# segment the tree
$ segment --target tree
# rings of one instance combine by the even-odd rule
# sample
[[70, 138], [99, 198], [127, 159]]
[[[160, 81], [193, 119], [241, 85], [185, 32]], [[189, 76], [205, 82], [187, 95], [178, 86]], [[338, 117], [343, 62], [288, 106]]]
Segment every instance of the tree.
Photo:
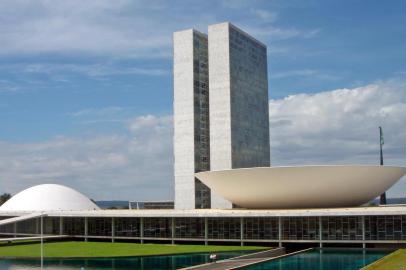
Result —
[[0, 205], [4, 204], [5, 202], [11, 198], [11, 194], [7, 193], [5, 193], [1, 195], [0, 198]]

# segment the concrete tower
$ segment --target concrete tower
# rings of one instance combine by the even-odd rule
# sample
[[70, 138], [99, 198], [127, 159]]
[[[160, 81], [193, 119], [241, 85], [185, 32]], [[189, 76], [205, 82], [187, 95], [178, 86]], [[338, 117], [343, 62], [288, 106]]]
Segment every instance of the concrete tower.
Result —
[[174, 131], [175, 179], [175, 208], [180, 209], [207, 208], [231, 208], [232, 204], [212, 192], [207, 187], [194, 177], [195, 172], [249, 167], [270, 166], [270, 160], [267, 61], [266, 46], [228, 22], [209, 26], [208, 36], [191, 29], [174, 33]]
[[[211, 170], [217, 170], [252, 167], [270, 166], [269, 118], [268, 97], [267, 62], [267, 50], [265, 45], [228, 22], [209, 26], [208, 34], [209, 52], [210, 126], [210, 148]], [[232, 205], [222, 198], [212, 193], [211, 203], [213, 208], [228, 208]]]
[[207, 187], [194, 177], [194, 172], [206, 171], [210, 169], [209, 124], [208, 58], [207, 35], [203, 34], [192, 29], [188, 30], [175, 32], [173, 37], [174, 45], [174, 155], [175, 165], [174, 169], [175, 173], [175, 209], [210, 208], [210, 191]]

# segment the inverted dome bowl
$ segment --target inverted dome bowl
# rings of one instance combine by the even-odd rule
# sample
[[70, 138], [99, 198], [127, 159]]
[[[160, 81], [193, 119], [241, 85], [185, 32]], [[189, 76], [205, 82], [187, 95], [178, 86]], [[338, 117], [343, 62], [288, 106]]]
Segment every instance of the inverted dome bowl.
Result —
[[254, 209], [309, 208], [349, 207], [361, 205], [370, 201], [386, 191], [406, 173], [406, 168], [402, 167], [382, 166], [357, 166], [305, 166], [283, 167], [267, 167], [236, 169], [217, 171], [211, 171], [196, 173], [196, 177], [200, 180], [217, 194], [241, 207]]

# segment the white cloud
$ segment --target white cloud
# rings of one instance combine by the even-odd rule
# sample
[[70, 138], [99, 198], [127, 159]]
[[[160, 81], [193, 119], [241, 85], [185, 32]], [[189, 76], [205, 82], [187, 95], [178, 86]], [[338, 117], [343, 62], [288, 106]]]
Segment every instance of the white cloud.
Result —
[[102, 63], [71, 63], [65, 64], [48, 62], [26, 63], [0, 63], [0, 72], [5, 79], [0, 79], [0, 93], [4, 93], [17, 92], [15, 93], [30, 92], [40, 90], [58, 89], [59, 87], [70, 86], [76, 87], [78, 80], [85, 78], [107, 85], [114, 82], [117, 77], [124, 76], [128, 78], [134, 78], [150, 76], [153, 77], [167, 77], [170, 73], [169, 69], [150, 67], [145, 67], [149, 64], [141, 63], [128, 63], [124, 64], [120, 62], [109, 61], [107, 64], [103, 61]]
[[290, 70], [275, 72], [270, 72], [268, 77], [272, 80], [283, 79], [289, 78], [291, 81], [292, 77], [294, 79], [301, 79], [317, 81], [336, 81], [340, 79], [341, 77], [328, 71], [324, 71], [313, 69], [301, 69], [297, 70], [293, 69], [294, 70]]
[[88, 116], [95, 117], [100, 117], [113, 116], [118, 114], [121, 113], [127, 109], [123, 107], [111, 106], [109, 107], [97, 108], [93, 108], [83, 109], [75, 112], [69, 113], [70, 116], [77, 117], [84, 117]]
[[318, 74], [318, 72], [317, 70], [305, 69], [303, 70], [293, 70], [278, 72], [271, 74], [271, 76], [270, 77], [275, 79], [288, 77], [297, 76], [311, 76], [317, 74]]
[[65, 114], [70, 117], [75, 124], [83, 125], [86, 129], [86, 130], [90, 131], [93, 129], [89, 125], [101, 127], [113, 130], [112, 124], [113, 125], [121, 130], [123, 125], [127, 123], [131, 120], [131, 116], [134, 112], [133, 108], [119, 107], [107, 107], [103, 108], [93, 108], [85, 109], [70, 113]]
[[243, 8], [248, 7], [251, 5], [252, 5], [252, 1], [246, 0], [222, 0], [221, 2], [223, 6], [227, 7], [228, 8], [235, 9], [239, 9]]
[[[406, 122], [406, 83], [398, 80], [390, 80], [352, 89], [342, 89], [314, 94], [300, 94], [287, 97], [283, 99], [270, 101], [271, 151], [273, 165], [314, 164], [379, 164], [379, 134], [378, 127], [383, 126], [385, 137], [384, 155], [386, 164], [406, 166], [406, 130], [403, 126]], [[404, 180], [396, 188], [391, 191], [392, 196], [406, 196], [406, 184]]]
[[268, 11], [263, 9], [253, 9], [250, 11], [260, 19], [265, 22], [272, 22], [276, 21], [277, 17], [278, 17], [277, 13]]
[[91, 77], [99, 77], [119, 75], [135, 75], [160, 76], [170, 74], [169, 70], [158, 68], [150, 68], [129, 66], [125, 66], [118, 64], [99, 63], [97, 64], [66, 64], [44, 63], [37, 63], [33, 64], [0, 64], [0, 70], [15, 73], [48, 74], [60, 74], [75, 73], [85, 75]]
[[[268, 24], [275, 21], [277, 17], [276, 12], [260, 8], [262, 4], [249, 1], [223, 1], [216, 10], [212, 8], [218, 1], [207, 2], [195, 2], [191, 5], [180, 4], [175, 1], [147, 1], [119, 0], [115, 1], [105, 0], [89, 0], [85, 1], [75, 0], [66, 1], [60, 0], [51, 1], [47, 0], [30, 1], [0, 0], [0, 15], [1, 21], [0, 28], [2, 49], [0, 53], [4, 55], [21, 54], [77, 54], [88, 56], [112, 56], [119, 59], [123, 58], [169, 58], [172, 54], [172, 32], [183, 29], [194, 27], [206, 33], [207, 25], [228, 20], [236, 21], [247, 31], [255, 30], [252, 34], [268, 39], [269, 37], [284, 39], [295, 37], [309, 37], [317, 34], [318, 30], [300, 30], [294, 27], [283, 28]], [[253, 6], [257, 7], [252, 9], [255, 19], [241, 17]], [[134, 70], [140, 74], [142, 70]], [[266, 26], [262, 27], [263, 22]]]
[[243, 29], [255, 37], [257, 37], [263, 40], [269, 40], [270, 38], [273, 40], [283, 40], [293, 38], [311, 38], [316, 36], [320, 33], [321, 29], [315, 29], [305, 30], [294, 28], [295, 27], [289, 28], [283, 28], [272, 25], [263, 26], [259, 26], [253, 27], [248, 25], [243, 27]]
[[[3, 53], [20, 52], [24, 53], [37, 52], [59, 52], [63, 51], [80, 52], [85, 51], [92, 54], [113, 52], [116, 54], [121, 51], [126, 55], [131, 54], [147, 57], [162, 53], [161, 48], [170, 46], [170, 36], [163, 35], [155, 21], [154, 10], [159, 9], [158, 5], [151, 4], [145, 5], [138, 1], [121, 0], [117, 1], [91, 0], [85, 2], [76, 0], [68, 1], [53, 1], [44, 0], [35, 2], [25, 1], [1, 1], [0, 6], [2, 21], [1, 27]], [[148, 29], [156, 28], [154, 36]], [[143, 16], [143, 12], [148, 12], [151, 16]]]
[[[173, 181], [172, 122], [172, 116], [144, 115], [123, 123], [130, 132], [126, 135], [116, 135], [75, 138], [59, 137], [49, 141], [25, 144], [21, 143], [0, 142], [0, 191], [13, 193], [32, 185], [47, 182], [62, 183], [78, 189], [96, 199], [168, 199], [172, 197]], [[341, 89], [314, 94], [300, 94], [270, 101], [271, 151], [273, 165], [316, 164], [379, 164], [379, 139], [378, 126], [383, 126], [385, 138], [384, 152], [386, 165], [406, 165], [406, 82], [398, 80], [389, 80], [351, 89]], [[406, 179], [390, 190], [389, 196], [406, 196]], [[101, 112], [114, 114], [117, 109], [111, 108]], [[98, 113], [98, 110], [84, 112], [85, 115]]]
[[169, 132], [168, 128], [172, 122], [172, 117], [169, 116], [159, 117], [152, 115], [148, 115], [144, 116], [138, 117], [129, 125], [130, 130], [137, 133], [142, 132], [142, 133], [149, 132], [153, 131], [155, 134], [160, 133], [162, 132], [167, 133]]
[[14, 83], [8, 80], [0, 80], [0, 92], [15, 92], [20, 90], [20, 87]]
[[15, 193], [30, 186], [42, 183], [58, 183], [67, 185], [80, 190], [90, 197], [97, 199], [170, 199], [172, 195], [172, 122], [170, 116], [156, 117], [136, 117], [130, 124], [132, 131], [130, 136], [102, 136], [79, 138], [69, 138], [61, 137], [48, 141], [35, 143], [23, 144], [0, 142], [1, 151], [0, 156], [0, 190]]

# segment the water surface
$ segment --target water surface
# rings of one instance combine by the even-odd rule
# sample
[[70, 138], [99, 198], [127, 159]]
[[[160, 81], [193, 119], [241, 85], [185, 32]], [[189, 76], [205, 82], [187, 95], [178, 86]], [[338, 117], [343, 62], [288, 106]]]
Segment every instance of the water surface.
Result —
[[[165, 256], [134, 257], [116, 258], [100, 258], [78, 259], [44, 259], [44, 269], [51, 270], [97, 270], [101, 269], [106, 270], [157, 270], [172, 270], [204, 263], [209, 262], [209, 253], [199, 253], [195, 254], [189, 254]], [[40, 259], [0, 259], [0, 270], [5, 270], [40, 269]], [[254, 251], [236, 251], [234, 252], [228, 252], [216, 253], [219, 259], [225, 259], [253, 252]]]
[[265, 263], [245, 268], [243, 270], [357, 270], [385, 256], [391, 252], [388, 251], [375, 251], [369, 250], [363, 251], [362, 249], [332, 250], [322, 250], [317, 249], [301, 253]]
[[[246, 270], [357, 270], [364, 266], [369, 264], [388, 254], [390, 251], [372, 251], [370, 250], [364, 251], [360, 249], [321, 250], [317, 249], [295, 255], [290, 256], [254, 266], [243, 268]], [[98, 269], [107, 270], [172, 270], [208, 262], [209, 258], [209, 253], [199, 253], [195, 254], [189, 254], [165, 256], [136, 257], [116, 258], [100, 258], [78, 259], [44, 259], [44, 269], [51, 270], [100, 270]], [[0, 259], [0, 270], [40, 269], [40, 260], [36, 259]], [[252, 252], [253, 251], [236, 251], [234, 252], [218, 253], [218, 259], [224, 259], [233, 257]]]

